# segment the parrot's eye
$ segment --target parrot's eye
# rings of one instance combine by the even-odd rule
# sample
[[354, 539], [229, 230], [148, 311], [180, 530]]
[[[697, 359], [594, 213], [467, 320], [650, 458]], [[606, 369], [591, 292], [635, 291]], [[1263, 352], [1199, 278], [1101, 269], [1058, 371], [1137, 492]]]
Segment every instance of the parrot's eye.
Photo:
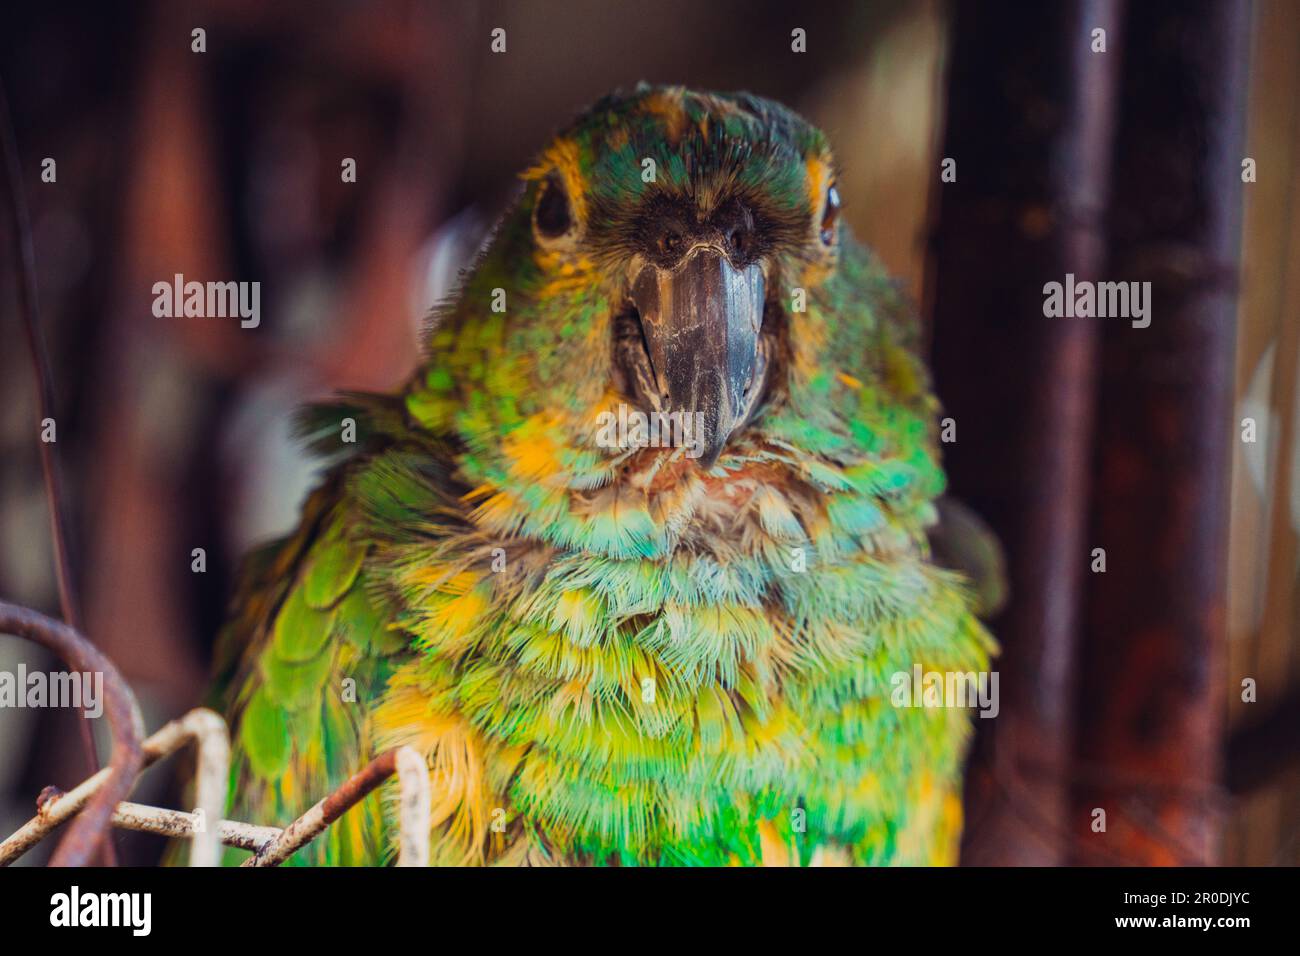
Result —
[[824, 211], [820, 229], [820, 237], [823, 244], [829, 246], [834, 242], [835, 228], [841, 208], [841, 200], [836, 186], [833, 182], [827, 190], [824, 206]]
[[546, 240], [555, 240], [567, 234], [573, 227], [573, 218], [566, 189], [560, 176], [553, 171], [545, 180], [540, 188], [540, 194], [534, 209], [534, 227], [539, 237]]

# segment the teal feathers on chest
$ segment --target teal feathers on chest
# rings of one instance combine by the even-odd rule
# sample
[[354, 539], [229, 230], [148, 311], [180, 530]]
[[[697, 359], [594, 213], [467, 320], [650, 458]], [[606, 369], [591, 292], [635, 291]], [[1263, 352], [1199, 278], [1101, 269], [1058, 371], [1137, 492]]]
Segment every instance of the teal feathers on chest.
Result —
[[[845, 493], [822, 508], [823, 527], [811, 536], [787, 501], [750, 500], [730, 519], [746, 525], [745, 549], [656, 552], [663, 542], [622, 528], [634, 511], [606, 517], [613, 530], [581, 551], [559, 547], [555, 538], [527, 538], [493, 550], [493, 528], [378, 548], [369, 569], [399, 596], [402, 628], [414, 636], [416, 678], [432, 712], [462, 714], [488, 745], [509, 754], [514, 767], [493, 798], [547, 846], [585, 859], [642, 860], [659, 855], [666, 862], [755, 862], [761, 822], [776, 827], [806, 859], [820, 846], [837, 845], [858, 857], [888, 861], [901, 852], [893, 831], [904, 824], [922, 781], [911, 765], [928, 767], [934, 789], [951, 788], [967, 731], [966, 713], [897, 709], [889, 701], [892, 677], [913, 669], [979, 671], [987, 665], [988, 639], [969, 613], [967, 595], [957, 578], [926, 563], [917, 535], [867, 498]], [[658, 530], [649, 505], [638, 520]]]

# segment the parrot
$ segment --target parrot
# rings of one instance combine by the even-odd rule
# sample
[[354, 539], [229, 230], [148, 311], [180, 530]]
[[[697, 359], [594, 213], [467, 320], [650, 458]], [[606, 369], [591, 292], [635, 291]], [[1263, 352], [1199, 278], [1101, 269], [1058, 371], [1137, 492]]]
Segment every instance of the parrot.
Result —
[[[297, 432], [322, 469], [291, 534], [246, 556], [218, 645], [217, 698], [232, 728], [231, 818], [284, 827], [383, 751], [410, 746], [427, 762], [431, 797], [429, 864], [441, 866], [762, 866], [954, 864], [959, 849], [963, 765], [974, 722], [965, 701], [925, 707], [897, 689], [916, 674], [985, 673], [998, 649], [984, 623], [975, 573], [942, 564], [929, 543], [944, 514], [936, 399], [921, 352], [920, 322], [898, 282], [846, 226], [828, 137], [787, 107], [755, 95], [642, 84], [604, 97], [556, 134], [519, 178], [516, 195], [449, 299], [429, 316], [416, 371], [395, 394], [341, 393], [299, 412]], [[390, 780], [289, 860], [290, 865], [389, 866], [397, 854], [397, 783]]]

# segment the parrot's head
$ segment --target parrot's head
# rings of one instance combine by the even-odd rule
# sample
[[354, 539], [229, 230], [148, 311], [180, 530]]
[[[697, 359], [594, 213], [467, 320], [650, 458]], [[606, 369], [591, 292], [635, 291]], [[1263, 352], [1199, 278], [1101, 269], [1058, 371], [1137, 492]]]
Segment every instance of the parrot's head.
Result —
[[[524, 175], [522, 196], [500, 223], [456, 303], [442, 314], [431, 334], [431, 365], [407, 399], [411, 414], [436, 431], [451, 431], [467, 450], [464, 469], [479, 488], [512, 489], [511, 513], [524, 511], [524, 485], [564, 488], [578, 496], [621, 483], [648, 495], [687, 484], [695, 489], [781, 467], [807, 481], [809, 471], [851, 463], [886, 435], [870, 433], [862, 415], [886, 401], [925, 403], [925, 375], [911, 349], [911, 323], [882, 269], [845, 233], [834, 163], [826, 136], [786, 108], [757, 96], [644, 86], [601, 100], [555, 137]], [[556, 509], [578, 510], [571, 494]]]
[[533, 259], [553, 280], [584, 272], [598, 285], [609, 324], [609, 385], [645, 415], [669, 413], [691, 433], [691, 451], [707, 469], [753, 417], [783, 376], [790, 325], [785, 293], [791, 287], [834, 269], [840, 206], [829, 148], [821, 133], [784, 108], [749, 95], [719, 96], [670, 89], [605, 100], [555, 141], [527, 176]]

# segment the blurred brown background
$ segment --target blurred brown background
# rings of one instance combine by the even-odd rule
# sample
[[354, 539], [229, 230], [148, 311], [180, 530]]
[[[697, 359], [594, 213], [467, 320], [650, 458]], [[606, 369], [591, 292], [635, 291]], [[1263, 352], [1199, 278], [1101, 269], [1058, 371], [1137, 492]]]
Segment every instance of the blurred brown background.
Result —
[[[421, 319], [454, 280], [547, 134], [609, 89], [643, 80], [757, 92], [784, 101], [824, 128], [835, 145], [850, 225], [884, 257], [933, 323], [938, 389], [960, 424], [951, 483], [995, 524], [1009, 548], [1013, 602], [1001, 621], [1012, 713], [982, 734], [971, 775], [967, 859], [973, 862], [1205, 862], [1293, 864], [1300, 860], [1300, 608], [1296, 604], [1300, 523], [1300, 217], [1294, 215], [1300, 142], [1300, 9], [1286, 0], [1194, 4], [1179, 17], [1158, 4], [1068, 2], [1049, 14], [939, 2], [828, 2], [806, 8], [767, 2], [554, 3], [276, 2], [188, 0], [137, 4], [42, 4], [9, 11], [0, 44], [0, 74], [11, 101], [35, 235], [42, 316], [56, 376], [59, 456], [67, 485], [77, 586], [88, 633], [121, 667], [144, 703], [149, 729], [202, 700], [211, 645], [240, 552], [289, 527], [312, 473], [287, 435], [291, 409], [337, 388], [393, 388], [416, 364]], [[1209, 442], [1189, 512], [1226, 518], [1230, 547], [1190, 549], [1208, 582], [1196, 596], [1197, 624], [1151, 637], [1152, 661], [1184, 645], [1204, 666], [1189, 680], [1177, 720], [1126, 705], [1168, 689], [1098, 668], [1095, 633], [1122, 634], [1107, 614], [1127, 598], [1089, 590], [1087, 554], [1125, 512], [1098, 508], [1115, 426], [1104, 396], [1142, 383], [1183, 346], [1230, 374], [1205, 386]], [[1066, 269], [1125, 280], [1152, 217], [1130, 185], [1147, 160], [1124, 151], [1150, 112], [1192, 117], [1212, 132], [1184, 144], [1194, 182], [1253, 156], [1259, 181], [1205, 190], [1215, 237], [1231, 236], [1241, 249], [1227, 248], [1206, 335], [1189, 344], [1126, 332], [1040, 334], [1049, 320], [1025, 312], [1029, 340], [1000, 325], [999, 289], [979, 279], [1003, 272], [1031, 302]], [[8, 216], [0, 233], [0, 596], [57, 613], [29, 360], [20, 342]], [[44, 784], [72, 785], [83, 775], [74, 720], [66, 714], [0, 710], [0, 832], [16, 829]], [[261, 327], [245, 331], [234, 320], [154, 318], [151, 285], [174, 276], [261, 281]], [[1022, 535], [1022, 484], [1035, 480], [1033, 403], [1063, 382], [1060, 472], [1048, 472], [1051, 520]], [[1088, 788], [1100, 779], [1119, 828], [1104, 854], [1089, 850]], [[1126, 572], [1139, 593], [1153, 581], [1176, 622], [1185, 582], [1155, 564]], [[1163, 104], [1181, 69], [1205, 80], [1181, 109]], [[982, 421], [1025, 446], [1005, 458], [977, 441]], [[0, 669], [43, 660], [31, 647], [0, 637]], [[136, 799], [175, 805], [172, 779], [151, 773]], [[118, 833], [124, 860], [156, 859], [156, 840]], [[1188, 735], [1192, 781], [1171, 778], [1161, 761], [1187, 762], [1167, 741]], [[938, 162], [955, 143], [962, 189], [943, 193]], [[980, 198], [983, 165], [1008, 172], [1011, 191]], [[1089, 27], [1107, 26], [1110, 60], [1087, 60]], [[1020, 258], [1044, 249], [1055, 272], [1033, 273]], [[1001, 239], [978, 211], [999, 205], [1008, 231]], [[1108, 574], [1124, 580], [1123, 546], [1110, 545]], [[1241, 417], [1259, 421], [1259, 442], [1240, 442]], [[1241, 678], [1259, 682], [1259, 702], [1241, 703]], [[790, 53], [793, 28], [807, 30], [808, 54]], [[339, 181], [342, 158], [356, 158], [357, 183]], [[489, 51], [492, 28], [507, 29], [507, 52]], [[57, 183], [41, 182], [42, 158], [57, 160]], [[1065, 546], [1078, 553], [1059, 566], [1042, 553]], [[195, 547], [206, 549], [207, 572], [190, 572]], [[191, 52], [192, 29], [206, 30], [206, 53]], [[1211, 156], [1205, 142], [1233, 144], [1231, 155]], [[1152, 754], [1148, 776], [1123, 774]], [[1046, 376], [1061, 355], [1070, 374]], [[989, 387], [1014, 378], [1022, 393]], [[1018, 567], [1045, 572], [1018, 582]]]

